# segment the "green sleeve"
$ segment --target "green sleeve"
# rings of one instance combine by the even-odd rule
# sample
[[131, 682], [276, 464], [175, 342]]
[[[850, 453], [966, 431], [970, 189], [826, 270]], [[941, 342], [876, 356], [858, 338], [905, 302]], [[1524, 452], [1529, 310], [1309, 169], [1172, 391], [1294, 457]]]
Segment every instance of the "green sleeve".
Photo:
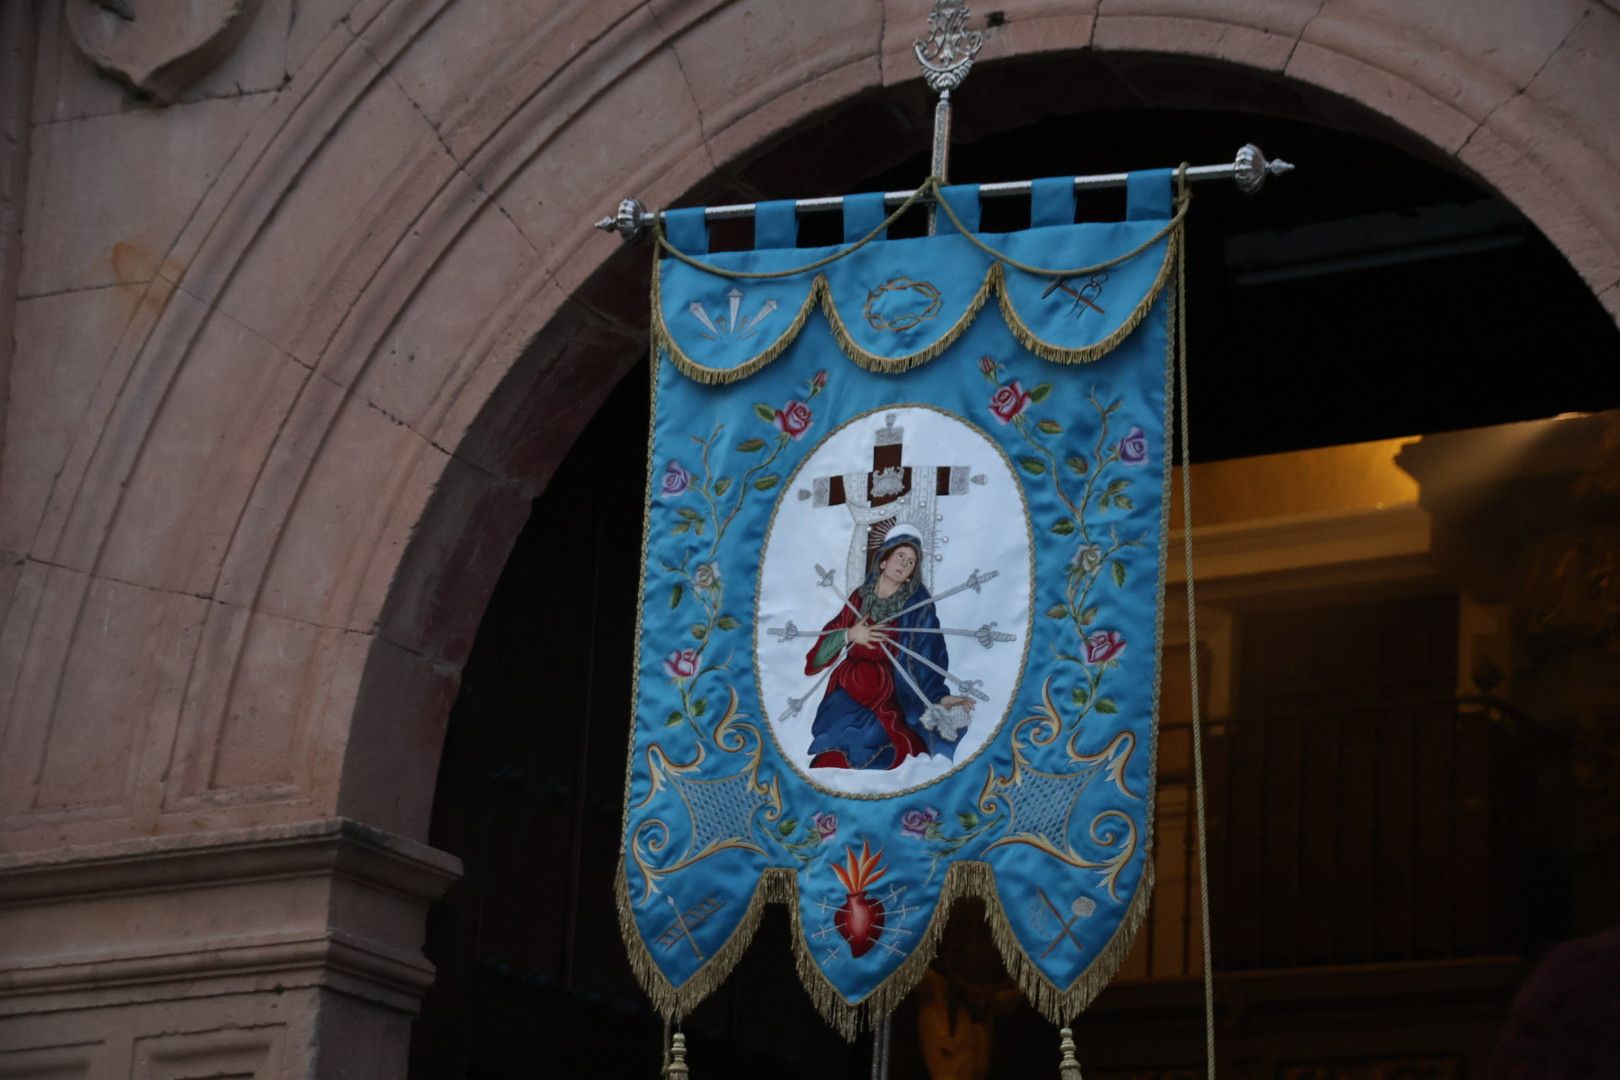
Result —
[[823, 667], [833, 659], [843, 647], [846, 635], [842, 629], [828, 634], [819, 645], [814, 658], [814, 666], [818, 668]]

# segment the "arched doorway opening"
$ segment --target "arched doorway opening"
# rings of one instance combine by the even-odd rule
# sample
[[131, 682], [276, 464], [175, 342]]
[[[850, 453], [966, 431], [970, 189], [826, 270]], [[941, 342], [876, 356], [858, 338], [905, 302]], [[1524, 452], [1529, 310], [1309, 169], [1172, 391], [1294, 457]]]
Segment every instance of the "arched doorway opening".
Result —
[[[1247, 138], [1309, 165], [1256, 201], [1223, 191], [1199, 192], [1191, 235], [1194, 460], [1209, 463], [1613, 408], [1620, 402], [1610, 359], [1620, 334], [1567, 262], [1516, 210], [1444, 159], [1361, 109], [1277, 79], [1145, 56], [1082, 66], [1118, 81], [1081, 112], [1060, 102], [1074, 80], [1050, 59], [988, 67], [962, 119], [955, 179], [988, 180], [1221, 158]], [[517, 1076], [544, 1060], [554, 1075], [625, 1074], [655, 1068], [659, 1031], [627, 971], [608, 888], [617, 849], [644, 460], [645, 368], [637, 366], [605, 403], [537, 501], [480, 629], [446, 741], [430, 841], [463, 857], [468, 876], [434, 912], [427, 951], [441, 971], [416, 1032], [413, 1076]], [[687, 1032], [707, 1075], [863, 1075], [865, 1056], [823, 1028], [793, 979], [785, 920], [772, 915], [733, 980], [690, 1021]], [[892, 166], [884, 118], [903, 105], [872, 96], [840, 107], [703, 193], [715, 199], [904, 186], [924, 167], [920, 155]], [[1201, 1040], [1185, 935], [1180, 970], [1146, 968], [1137, 983], [1097, 1004], [1138, 1034], [1092, 1055], [1164, 1070], [1196, 1065]], [[1363, 619], [1373, 640], [1392, 617], [1415, 617], [1441, 643], [1413, 675], [1422, 692], [1456, 696], [1456, 591], [1430, 579], [1417, 589], [1369, 596]], [[1023, 1075], [1050, 1067], [1052, 1044], [1038, 1019], [1016, 1012], [1004, 1020], [994, 1075]], [[1571, 929], [1550, 915], [1541, 924], [1486, 932], [1483, 946], [1533, 949]], [[1270, 1061], [1311, 1056], [1313, 1046], [1281, 1043], [1263, 1021], [1238, 1035], [1243, 1051]], [[1465, 1041], [1499, 1017], [1512, 984], [1475, 985]], [[1198, 107], [1134, 109], [1126, 86], [1203, 90]], [[1329, 950], [1312, 964], [1441, 959], [1422, 941], [1403, 952]], [[1562, 358], [1558, 373], [1526, 385], [1524, 363], [1551, 350]], [[900, 1039], [895, 1076], [924, 1076], [914, 1039]], [[1143, 1017], [1151, 1017], [1163, 1057], [1141, 1061]], [[1020, 207], [995, 207], [985, 227], [1016, 227]], [[851, 160], [883, 165], [858, 175], [826, 147], [852, 148]], [[1440, 993], [1425, 970], [1409, 993]], [[1260, 608], [1317, 617], [1297, 602]], [[1105, 217], [1114, 209], [1100, 197], [1088, 211]], [[1473, 1043], [1451, 1055], [1478, 1063]], [[1342, 589], [1321, 610], [1344, 610]]]

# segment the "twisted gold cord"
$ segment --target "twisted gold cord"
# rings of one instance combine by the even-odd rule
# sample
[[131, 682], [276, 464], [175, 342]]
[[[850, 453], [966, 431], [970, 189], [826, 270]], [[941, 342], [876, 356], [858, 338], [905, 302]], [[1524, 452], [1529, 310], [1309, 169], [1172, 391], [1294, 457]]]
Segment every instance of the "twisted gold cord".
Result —
[[[1177, 338], [1182, 497], [1186, 597], [1188, 624], [1193, 758], [1202, 940], [1207, 1077], [1214, 1080], [1216, 1073], [1212, 954], [1207, 845], [1205, 780], [1203, 766], [1202, 727], [1192, 540], [1193, 530], [1190, 443], [1188, 416], [1186, 307], [1185, 296], [1185, 235], [1176, 255], [1175, 330]], [[1180, 212], [1184, 212], [1188, 201], [1184, 162], [1178, 170]]]

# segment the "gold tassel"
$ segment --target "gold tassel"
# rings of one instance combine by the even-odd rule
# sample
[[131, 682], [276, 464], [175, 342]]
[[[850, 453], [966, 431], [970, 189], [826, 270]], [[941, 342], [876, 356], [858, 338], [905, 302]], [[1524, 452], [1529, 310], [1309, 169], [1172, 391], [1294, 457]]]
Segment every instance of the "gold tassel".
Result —
[[1076, 1048], [1071, 1027], [1063, 1027], [1060, 1031], [1060, 1080], [1082, 1080], [1081, 1068], [1076, 1056]]
[[669, 1054], [669, 1061], [664, 1073], [666, 1080], [689, 1080], [689, 1071], [685, 1059], [686, 1050], [684, 1036], [681, 1032], [677, 1031], [672, 1036]]

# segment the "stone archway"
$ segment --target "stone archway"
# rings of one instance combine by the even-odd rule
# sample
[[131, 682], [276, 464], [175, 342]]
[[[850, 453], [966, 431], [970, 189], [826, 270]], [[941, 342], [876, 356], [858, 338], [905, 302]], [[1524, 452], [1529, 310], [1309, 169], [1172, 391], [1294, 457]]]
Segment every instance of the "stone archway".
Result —
[[[168, 233], [64, 239], [35, 221], [23, 289], [109, 281], [126, 307], [106, 314], [105, 364], [63, 391], [83, 411], [57, 449], [11, 444], [26, 481], [5, 507], [5, 546], [15, 550], [0, 658], [8, 691], [0, 748], [0, 877], [32, 903], [0, 938], [19, 943], [0, 1042], [69, 1022], [58, 1009], [98, 1008], [132, 1033], [177, 1012], [177, 980], [210, 995], [257, 989], [261, 977], [308, 990], [301, 1017], [324, 1010], [388, 1043], [431, 973], [418, 954], [421, 909], [455, 869], [423, 846], [442, 727], [478, 618], [530, 502], [607, 389], [640, 349], [643, 257], [583, 228], [622, 192], [661, 204], [747, 183], [737, 170], [813, 119], [860, 107], [920, 146], [927, 117], [908, 51], [926, 3], [795, 5], [699, 2], [575, 4], [535, 22], [527, 4], [378, 0], [309, 24], [280, 42], [291, 74], [281, 88], [207, 113], [153, 114], [228, 145], [215, 173], [194, 179]], [[1620, 213], [1605, 196], [1617, 188], [1620, 16], [1609, 4], [1562, 3], [1551, 14], [1502, 1], [1490, 18], [1461, 3], [1418, 22], [1398, 4], [1232, 2], [1193, 9], [1152, 0], [1102, 14], [1037, 0], [1005, 8], [983, 56], [984, 78], [1022, 58], [1156, 54], [1257, 73], [1349, 100], [1517, 202], [1620, 318]], [[66, 181], [101, 164], [70, 123], [35, 132], [37, 182]], [[177, 867], [199, 896], [191, 917], [155, 926], [142, 920]], [[298, 899], [274, 925], [252, 917], [265, 896], [238, 882], [273, 866]], [[359, 903], [391, 897], [384, 923], [343, 923], [333, 899], [352, 887]], [[197, 944], [212, 898], [239, 887], [240, 907]], [[301, 1060], [315, 1052], [300, 1020], [273, 1052]], [[110, 273], [79, 271], [76, 255], [106, 247]], [[133, 170], [141, 153], [136, 140], [100, 150]], [[244, 1025], [268, 1007], [250, 993], [231, 1006]], [[111, 917], [99, 894], [127, 889]], [[1134, 92], [1176, 96], [1148, 79]], [[90, 195], [66, 211], [94, 215]]]

